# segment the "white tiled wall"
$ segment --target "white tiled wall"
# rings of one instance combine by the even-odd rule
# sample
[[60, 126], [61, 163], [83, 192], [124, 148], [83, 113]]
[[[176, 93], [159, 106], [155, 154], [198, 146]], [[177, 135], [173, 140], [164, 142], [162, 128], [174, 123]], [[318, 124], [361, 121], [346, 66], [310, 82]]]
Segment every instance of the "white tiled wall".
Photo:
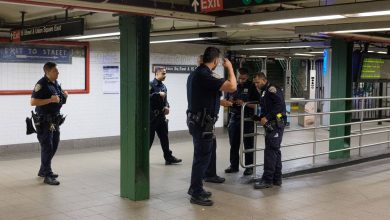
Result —
[[[84, 94], [70, 95], [66, 105], [62, 108], [62, 112], [68, 116], [66, 121], [61, 129], [61, 139], [63, 140], [113, 136], [119, 135], [120, 128], [119, 123], [119, 94], [103, 94], [103, 65], [119, 65], [119, 42], [100, 42], [91, 44], [90, 85], [90, 94]], [[30, 95], [21, 95], [3, 96], [0, 96], [0, 145], [4, 145], [37, 142], [35, 135], [26, 136], [25, 132], [25, 118], [33, 108], [29, 105]], [[187, 108], [186, 93], [186, 81], [189, 74], [169, 74], [165, 82], [168, 89], [168, 97], [171, 107], [171, 112], [169, 116], [169, 131], [186, 130], [185, 117], [185, 112]], [[202, 53], [205, 48], [205, 46], [180, 44], [165, 44], [163, 45], [152, 45], [150, 63], [153, 64], [192, 64], [196, 65], [197, 56]], [[7, 81], [18, 85], [18, 80], [10, 79], [7, 75]], [[217, 127], [222, 127], [222, 120], [217, 121]], [[220, 66], [215, 72], [222, 74], [222, 69]], [[42, 74], [37, 74], [34, 83], [39, 79]], [[0, 81], [3, 81], [4, 77], [1, 70]], [[63, 77], [60, 73], [59, 79], [60, 83]], [[155, 76], [150, 73], [151, 79]], [[83, 68], [81, 65], [75, 68]], [[31, 67], [32, 70], [39, 67]], [[61, 64], [59, 68], [61, 72]], [[30, 67], [26, 67], [27, 71]]]

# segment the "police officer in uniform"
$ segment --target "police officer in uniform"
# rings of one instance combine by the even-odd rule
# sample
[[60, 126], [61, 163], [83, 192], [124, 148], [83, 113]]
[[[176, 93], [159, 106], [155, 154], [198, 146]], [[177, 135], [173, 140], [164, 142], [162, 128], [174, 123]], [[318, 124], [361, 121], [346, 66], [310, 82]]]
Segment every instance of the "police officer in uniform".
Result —
[[237, 84], [232, 65], [228, 59], [224, 59], [223, 65], [228, 72], [228, 80], [214, 77], [212, 71], [218, 66], [219, 62], [220, 52], [218, 48], [212, 47], [207, 47], [203, 56], [203, 64], [190, 74], [187, 81], [187, 99], [188, 103], [187, 118], [187, 123], [189, 131], [193, 138], [194, 150], [191, 178], [191, 184], [189, 190], [191, 192], [191, 203], [206, 206], [210, 206], [214, 204], [210, 198], [212, 194], [204, 190], [202, 181], [205, 175], [206, 170], [209, 164], [213, 149], [214, 127], [218, 114], [217, 107], [220, 97], [220, 91], [233, 92], [236, 90]]
[[161, 146], [164, 154], [165, 164], [168, 165], [174, 164], [182, 162], [182, 160], [177, 158], [172, 155], [172, 151], [169, 149], [168, 128], [168, 123], [166, 117], [169, 113], [170, 108], [167, 99], [167, 90], [166, 86], [162, 82], [166, 77], [166, 68], [155, 68], [155, 79], [150, 82], [150, 149], [153, 143], [156, 132], [160, 140]]
[[263, 73], [257, 73], [254, 77], [254, 82], [256, 86], [260, 91], [261, 99], [260, 97], [261, 114], [258, 119], [263, 127], [265, 128], [265, 139], [264, 162], [264, 170], [262, 178], [259, 182], [255, 183], [254, 188], [257, 189], [271, 188], [273, 185], [277, 186], [281, 186], [282, 182], [282, 170], [281, 153], [280, 149], [286, 120], [286, 107], [282, 90], [268, 82], [266, 75]]
[[[241, 113], [242, 105], [246, 102], [259, 100], [259, 96], [255, 86], [252, 82], [248, 80], [249, 76], [248, 74], [248, 70], [244, 68], [239, 68], [239, 77], [238, 79], [239, 83], [237, 87], [237, 91], [233, 93], [228, 93], [225, 100], [224, 99], [223, 105], [229, 107], [230, 112], [229, 115], [230, 117], [228, 127], [230, 147], [230, 165], [226, 170], [225, 168], [225, 173], [235, 173], [239, 171], [239, 150], [241, 141], [240, 137], [241, 129]], [[250, 134], [254, 132], [254, 127], [253, 122], [247, 121], [244, 124], [244, 134]], [[245, 110], [245, 117], [252, 117], [254, 113], [255, 104], [248, 104]], [[245, 137], [244, 140], [244, 145], [245, 149], [253, 149], [253, 145], [254, 137]], [[245, 165], [249, 165], [253, 164], [253, 153], [245, 153]], [[253, 172], [253, 168], [246, 168], [243, 174], [246, 175], [252, 175]]]
[[[218, 176], [216, 170], [217, 170], [216, 165], [216, 151], [217, 145], [216, 136], [214, 136], [213, 139], [213, 146], [212, 153], [211, 157], [210, 162], [206, 171], [204, 179], [205, 182], [216, 183], [223, 183], [225, 182], [225, 178]], [[201, 66], [203, 63], [203, 55], [200, 55], [198, 58], [198, 66]], [[216, 112], [219, 112], [220, 108], [220, 104], [219, 99], [216, 104]], [[215, 73], [213, 73], [213, 76], [217, 78], [222, 78]], [[191, 195], [193, 193], [190, 191], [187, 193]], [[222, 92], [220, 92], [219, 95], [222, 96]]]
[[60, 133], [59, 126], [63, 123], [64, 119], [60, 113], [60, 110], [63, 104], [65, 104], [68, 96], [67, 92], [63, 91], [57, 80], [59, 73], [55, 63], [47, 62], [43, 68], [45, 75], [36, 84], [31, 97], [31, 105], [36, 107], [35, 123], [37, 130], [37, 135], [41, 148], [41, 165], [37, 176], [44, 177], [44, 183], [51, 185], [58, 185], [61, 183], [55, 179], [58, 179], [58, 174], [53, 173], [51, 166], [51, 162], [57, 150], [60, 139]]

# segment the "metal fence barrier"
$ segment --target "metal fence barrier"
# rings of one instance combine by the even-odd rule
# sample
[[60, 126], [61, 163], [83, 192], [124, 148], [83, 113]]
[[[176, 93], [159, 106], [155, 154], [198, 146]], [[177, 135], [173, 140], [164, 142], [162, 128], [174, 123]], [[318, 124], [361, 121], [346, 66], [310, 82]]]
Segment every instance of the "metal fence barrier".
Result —
[[[287, 114], [287, 117], [292, 118], [306, 116], [314, 116], [314, 126], [295, 129], [285, 129], [284, 133], [313, 130], [313, 140], [299, 142], [286, 144], [281, 144], [281, 149], [286, 148], [299, 146], [308, 144], [312, 144], [312, 154], [304, 155], [292, 158], [282, 160], [282, 162], [292, 161], [301, 159], [312, 158], [312, 164], [316, 164], [316, 157], [344, 151], [354, 150], [359, 149], [358, 155], [361, 156], [361, 149], [386, 144], [389, 149], [390, 147], [390, 126], [381, 126], [363, 129], [363, 124], [373, 123], [390, 122], [390, 118], [377, 119], [373, 120], [364, 120], [364, 113], [374, 111], [381, 111], [390, 110], [390, 107], [370, 108], [365, 108], [365, 103], [367, 100], [390, 99], [390, 96], [383, 96], [379, 97], [363, 97], [349, 98], [327, 99], [319, 99], [291, 100], [285, 102], [287, 103], [313, 103], [315, 113], [291, 114]], [[265, 164], [256, 162], [256, 152], [264, 151], [264, 148], [257, 148], [257, 136], [266, 134], [260, 133], [258, 128], [259, 124], [250, 118], [245, 118], [245, 107], [249, 104], [254, 104], [258, 105], [258, 102], [246, 102], [242, 107], [241, 113], [240, 158], [240, 165], [244, 168], [253, 168], [253, 178], [256, 178], [256, 168]], [[347, 138], [354, 138], [358, 137], [358, 146], [317, 153], [317, 147], [318, 143]], [[345, 114], [348, 113], [360, 114], [359, 121], [340, 124], [318, 125], [318, 116], [337, 114]], [[321, 112], [317, 112], [319, 104], [325, 102], [339, 102], [341, 101], [356, 101], [360, 103], [359, 108], [345, 111]], [[334, 127], [352, 126], [353, 125], [359, 125], [359, 130], [350, 130], [350, 135], [322, 139], [318, 139], [318, 129], [328, 129]], [[378, 142], [364, 145], [362, 144], [364, 136], [387, 133], [387, 141]], [[244, 121], [252, 121], [254, 124], [254, 133], [244, 134]], [[245, 149], [243, 141], [245, 137], [254, 137], [253, 149]], [[254, 163], [250, 165], [245, 165], [244, 156], [247, 153], [252, 153]]]

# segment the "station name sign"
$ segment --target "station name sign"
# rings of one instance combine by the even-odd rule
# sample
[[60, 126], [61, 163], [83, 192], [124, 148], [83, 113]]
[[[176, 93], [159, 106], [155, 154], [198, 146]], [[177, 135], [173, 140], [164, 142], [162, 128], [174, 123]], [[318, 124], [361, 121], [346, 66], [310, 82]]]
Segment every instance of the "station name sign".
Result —
[[195, 65], [181, 65], [163, 64], [153, 64], [152, 67], [153, 72], [155, 72], [156, 68], [165, 68], [167, 73], [190, 73], [196, 69], [198, 67]]
[[11, 31], [11, 40], [14, 42], [24, 41], [39, 40], [61, 37], [76, 35], [83, 35], [84, 31], [84, 19], [78, 19], [76, 20], [66, 21], [64, 22], [45, 25], [37, 26], [15, 30]]

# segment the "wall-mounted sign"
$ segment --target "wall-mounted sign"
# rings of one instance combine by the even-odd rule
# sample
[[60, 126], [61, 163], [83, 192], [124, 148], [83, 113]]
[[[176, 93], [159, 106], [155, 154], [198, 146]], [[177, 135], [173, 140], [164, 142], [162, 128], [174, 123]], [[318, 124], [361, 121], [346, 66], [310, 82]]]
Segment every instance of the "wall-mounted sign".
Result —
[[160, 67], [165, 68], [167, 73], [190, 73], [196, 69], [198, 67], [195, 65], [180, 65], [162, 64], [153, 64], [152, 67], [152, 71], [155, 72], [155, 69]]
[[310, 83], [309, 98], [311, 99], [315, 99], [316, 95], [315, 97], [316, 89], [316, 70], [310, 70]]
[[[200, 11], [200, 12], [205, 13], [217, 11], [222, 11], [224, 8], [224, 0], [190, 0], [190, 4], [193, 9], [194, 12], [196, 13]], [[198, 10], [199, 9], [201, 10]]]
[[21, 41], [38, 40], [52, 38], [68, 36], [77, 35], [83, 35], [84, 31], [84, 19], [76, 19], [78, 20], [67, 21], [59, 23], [31, 27], [17, 30], [13, 30], [11, 33], [11, 40], [15, 42]]
[[223, 4], [224, 3], [223, 0], [201, 0], [200, 3], [201, 12], [205, 12], [206, 13], [216, 11], [220, 11], [224, 9]]
[[49, 61], [62, 64], [72, 64], [72, 52], [71, 48], [59, 46], [43, 46], [29, 45], [7, 44], [0, 44], [0, 62], [7, 63], [45, 63]]
[[106, 94], [119, 94], [120, 92], [120, 75], [119, 66], [103, 66], [103, 93]]

